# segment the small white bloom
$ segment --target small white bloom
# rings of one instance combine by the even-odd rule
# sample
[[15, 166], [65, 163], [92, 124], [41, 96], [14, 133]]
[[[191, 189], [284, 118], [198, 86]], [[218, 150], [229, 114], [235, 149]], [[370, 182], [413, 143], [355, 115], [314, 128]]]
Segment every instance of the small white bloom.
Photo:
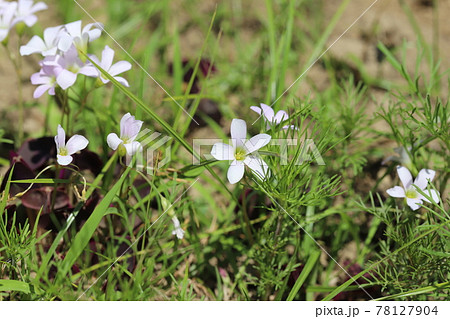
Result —
[[60, 34], [63, 26], [58, 26], [56, 27], [51, 27], [44, 30], [43, 39], [36, 35], [32, 37], [28, 44], [24, 45], [20, 47], [20, 54], [23, 56], [38, 53], [44, 56], [52, 56], [56, 55], [58, 49], [57, 47], [59, 39]]
[[393, 188], [391, 188], [386, 191], [390, 196], [398, 198], [406, 198], [407, 205], [413, 210], [417, 210], [423, 202], [424, 201], [431, 202], [427, 199], [417, 191], [416, 187], [422, 191], [430, 197], [438, 204], [440, 199], [440, 193], [432, 189], [428, 191], [427, 188], [427, 184], [432, 181], [435, 175], [435, 171], [428, 169], [422, 169], [419, 173], [417, 177], [414, 181], [410, 172], [406, 167], [401, 166], [397, 166], [397, 171], [400, 179], [404, 187], [396, 186]]
[[57, 150], [57, 162], [61, 165], [67, 165], [71, 163], [73, 159], [72, 155], [77, 152], [86, 148], [89, 142], [86, 138], [80, 135], [75, 135], [70, 138], [66, 144], [65, 139], [65, 132], [61, 125], [58, 125], [57, 134], [55, 137], [55, 141]]
[[107, 137], [107, 141], [108, 145], [111, 149], [115, 150], [119, 148], [120, 155], [125, 155], [124, 147], [128, 155], [131, 156], [133, 155], [142, 148], [141, 144], [135, 140], [143, 124], [143, 121], [137, 120], [130, 113], [126, 113], [122, 118], [120, 122], [120, 138], [114, 133], [110, 133]]
[[38, 2], [35, 5], [33, 0], [18, 0], [17, 4], [17, 8], [15, 16], [14, 23], [23, 22], [29, 27], [33, 26], [37, 22], [37, 18], [35, 14], [36, 12], [44, 10], [48, 8], [46, 4], [42, 2]]
[[14, 2], [3, 3], [1, 7], [0, 8], [0, 42], [4, 41], [7, 37], [10, 30], [15, 23], [14, 23], [13, 19], [16, 11], [17, 4], [18, 3]]
[[[273, 109], [269, 106], [265, 104], [261, 103], [261, 107], [253, 106], [250, 107], [250, 109], [263, 116], [266, 121], [267, 125], [267, 129], [289, 119], [289, 116], [285, 111], [281, 110], [279, 111], [275, 114]], [[294, 125], [288, 125], [281, 127], [284, 129], [293, 128], [291, 129], [296, 129]]]
[[218, 160], [231, 160], [232, 162], [227, 173], [227, 177], [230, 183], [234, 184], [240, 181], [244, 175], [245, 165], [247, 165], [259, 178], [264, 179], [269, 173], [268, 165], [260, 158], [256, 155], [251, 154], [269, 143], [272, 137], [267, 134], [259, 134], [253, 137], [248, 141], [246, 137], [247, 133], [247, 129], [245, 121], [238, 119], [233, 119], [231, 126], [231, 130], [232, 146], [224, 143], [215, 143], [211, 151], [211, 155]]
[[[112, 77], [124, 86], [129, 87], [127, 80], [122, 77], [116, 76], [122, 73], [131, 69], [131, 64], [126, 61], [120, 61], [112, 65], [115, 52], [109, 46], [105, 46], [105, 47], [102, 53], [102, 59], [100, 62], [96, 56], [91, 56], [92, 60], [97, 64], [104, 70], [108, 72]], [[98, 71], [98, 76], [104, 84], [108, 83], [109, 81], [108, 79], [104, 78], [100, 71]]]
[[55, 95], [55, 87], [57, 86], [56, 79], [57, 74], [55, 72], [55, 66], [42, 65], [42, 69], [36, 73], [31, 76], [31, 83], [34, 85], [38, 85], [34, 92], [33, 97], [37, 98], [41, 97], [47, 90], [49, 95]]
[[183, 239], [185, 231], [182, 229], [179, 220], [178, 221], [177, 217], [172, 217], [172, 221], [175, 229], [172, 231], [172, 235], [177, 235], [175, 236], [179, 239]]
[[78, 55], [77, 51], [73, 45], [71, 49], [61, 55], [51, 56], [46, 57], [43, 62], [43, 65], [51, 66], [55, 67], [56, 81], [59, 86], [64, 90], [65, 90], [72, 86], [76, 82], [78, 74], [82, 74], [86, 76], [96, 76], [97, 70], [90, 64], [86, 64], [82, 62]]
[[92, 23], [87, 25], [82, 29], [82, 21], [74, 21], [76, 22], [69, 23], [64, 26], [64, 30], [61, 35], [58, 45], [59, 49], [64, 52], [68, 51], [73, 44], [78, 51], [87, 52], [88, 43], [91, 42], [100, 37], [101, 33], [102, 24]]

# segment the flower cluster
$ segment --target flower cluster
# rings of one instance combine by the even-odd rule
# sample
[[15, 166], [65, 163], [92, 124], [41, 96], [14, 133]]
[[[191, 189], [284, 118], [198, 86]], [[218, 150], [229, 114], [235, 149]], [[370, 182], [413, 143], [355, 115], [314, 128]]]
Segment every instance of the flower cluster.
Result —
[[47, 5], [43, 2], [39, 2], [35, 4], [33, 0], [21, 0], [8, 2], [6, 1], [0, 0], [0, 42], [6, 43], [8, 39], [9, 31], [15, 26], [17, 27], [19, 34], [23, 30], [23, 26], [31, 27], [36, 23], [37, 19], [35, 13], [43, 10], [47, 9]]
[[124, 86], [130, 86], [124, 78], [116, 76], [131, 69], [131, 64], [126, 61], [119, 61], [113, 65], [114, 51], [108, 46], [104, 47], [101, 61], [94, 55], [88, 54], [89, 43], [100, 37], [101, 33], [102, 25], [94, 23], [89, 24], [83, 27], [81, 21], [76, 21], [63, 25], [44, 29], [43, 38], [35, 35], [31, 39], [26, 45], [21, 46], [20, 53], [23, 56], [34, 54], [39, 54], [43, 56], [43, 60], [40, 62], [41, 70], [31, 76], [31, 83], [38, 86], [33, 94], [34, 98], [38, 98], [46, 92], [51, 95], [55, 95], [55, 88], [60, 87], [63, 91], [74, 85], [79, 74], [91, 77], [98, 78], [99, 85], [107, 84], [109, 80], [104, 78], [99, 70], [87, 58], [87, 56]]
[[[127, 154], [132, 157], [137, 151], [143, 150], [141, 144], [135, 140], [143, 124], [143, 121], [136, 120], [129, 112], [122, 117], [120, 124], [120, 138], [114, 133], [110, 133], [107, 137], [107, 142], [111, 149], [115, 150], [119, 149], [119, 155], [123, 156]], [[65, 132], [61, 125], [58, 125], [57, 134], [55, 137], [55, 141], [57, 150], [57, 163], [64, 166], [71, 163], [73, 159], [71, 155], [72, 155], [86, 148], [89, 142], [86, 138], [80, 135], [74, 135], [66, 142]]]

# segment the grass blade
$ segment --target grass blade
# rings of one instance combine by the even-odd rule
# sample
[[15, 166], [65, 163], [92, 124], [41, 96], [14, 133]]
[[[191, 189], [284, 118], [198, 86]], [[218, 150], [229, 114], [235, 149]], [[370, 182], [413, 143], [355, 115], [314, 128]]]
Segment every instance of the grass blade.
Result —
[[295, 297], [309, 275], [313, 269], [319, 257], [320, 257], [321, 251], [315, 251], [311, 253], [305, 266], [294, 285], [287, 298], [287, 301], [292, 301]]

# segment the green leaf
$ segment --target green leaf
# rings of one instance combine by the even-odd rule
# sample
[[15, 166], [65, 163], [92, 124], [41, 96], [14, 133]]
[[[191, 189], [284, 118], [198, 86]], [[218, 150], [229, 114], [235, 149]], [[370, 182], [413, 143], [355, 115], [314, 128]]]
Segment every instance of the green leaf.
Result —
[[120, 189], [125, 179], [128, 175], [132, 167], [127, 167], [127, 168], [119, 180], [110, 190], [103, 199], [97, 206], [82, 228], [77, 234], [74, 239], [69, 250], [66, 255], [59, 269], [58, 274], [58, 278], [65, 276], [82, 252], [88, 243], [94, 232], [107, 211], [110, 204]]
[[30, 293], [30, 288], [28, 283], [22, 281], [14, 280], [0, 280], [0, 291], [20, 291], [26, 293]]
[[313, 269], [319, 257], [320, 257], [321, 251], [314, 251], [310, 255], [306, 264], [294, 285], [287, 298], [287, 301], [292, 301], [297, 294], [300, 289], [310, 273]]

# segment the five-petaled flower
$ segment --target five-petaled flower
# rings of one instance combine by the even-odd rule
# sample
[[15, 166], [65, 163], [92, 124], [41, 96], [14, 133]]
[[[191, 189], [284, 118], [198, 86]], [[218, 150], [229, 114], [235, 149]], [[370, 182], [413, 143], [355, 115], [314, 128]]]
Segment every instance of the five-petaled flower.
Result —
[[[91, 56], [91, 59], [104, 70], [109, 73], [112, 77], [124, 86], [129, 87], [127, 80], [122, 77], [116, 76], [131, 69], [131, 64], [126, 61], [119, 61], [113, 65], [114, 52], [115, 51], [108, 46], [106, 46], [102, 52], [102, 59], [100, 62], [96, 56]], [[102, 72], [98, 71], [99, 78], [104, 85], [110, 81], [102, 76]]]
[[36, 12], [44, 10], [48, 8], [44, 2], [39, 2], [35, 4], [33, 0], [18, 0], [17, 5], [14, 21], [14, 24], [21, 22], [23, 22], [26, 26], [30, 27], [34, 25], [37, 21]]
[[227, 177], [230, 183], [234, 184], [240, 181], [244, 175], [245, 165], [247, 165], [259, 178], [264, 179], [269, 173], [268, 165], [258, 156], [256, 154], [252, 154], [270, 142], [271, 138], [268, 134], [259, 134], [253, 137], [249, 140], [246, 139], [247, 131], [246, 122], [240, 119], [233, 119], [231, 126], [231, 137], [232, 145], [221, 143], [214, 144], [210, 154], [217, 160], [230, 160], [232, 161], [227, 173]]
[[57, 134], [55, 137], [55, 141], [57, 150], [57, 162], [61, 165], [67, 165], [71, 163], [73, 159], [72, 155], [79, 151], [80, 151], [87, 147], [89, 141], [83, 136], [79, 135], [75, 135], [70, 138], [66, 144], [65, 139], [65, 132], [61, 125], [58, 125]]
[[398, 166], [397, 171], [400, 179], [404, 187], [396, 186], [391, 188], [386, 191], [390, 196], [398, 198], [406, 198], [407, 205], [413, 210], [417, 210], [423, 202], [423, 201], [430, 202], [427, 198], [418, 192], [418, 188], [424, 193], [433, 199], [434, 202], [439, 203], [439, 198], [440, 196], [438, 192], [432, 189], [427, 191], [427, 184], [432, 181], [435, 175], [435, 171], [428, 169], [422, 169], [419, 173], [417, 177], [414, 181], [410, 172], [407, 168], [402, 166]]
[[57, 85], [56, 79], [57, 75], [56, 71], [54, 66], [43, 65], [41, 62], [42, 68], [40, 72], [34, 73], [31, 77], [31, 83], [34, 85], [39, 85], [35, 90], [33, 94], [33, 98], [38, 98], [42, 96], [46, 91], [50, 95], [55, 95], [55, 89]]
[[[261, 103], [261, 107], [253, 106], [249, 108], [258, 114], [263, 116], [267, 124], [267, 129], [270, 129], [270, 127], [277, 125], [289, 119], [289, 115], [285, 111], [281, 110], [279, 111], [275, 114], [274, 110], [269, 106], [265, 104]], [[295, 125], [286, 125], [281, 128], [286, 129], [290, 128], [295, 129]]]
[[135, 140], [143, 124], [143, 121], [137, 120], [130, 113], [126, 113], [122, 118], [120, 122], [120, 139], [116, 133], [110, 133], [107, 137], [107, 141], [108, 145], [111, 149], [115, 150], [119, 148], [119, 155], [124, 156], [126, 152], [130, 156], [134, 155], [138, 151], [142, 148], [141, 144]]
[[87, 54], [88, 43], [100, 37], [101, 33], [102, 24], [96, 23], [87, 24], [82, 30], [82, 24], [81, 20], [66, 24], [58, 42], [58, 49], [64, 52], [68, 51], [73, 44], [77, 50]]

